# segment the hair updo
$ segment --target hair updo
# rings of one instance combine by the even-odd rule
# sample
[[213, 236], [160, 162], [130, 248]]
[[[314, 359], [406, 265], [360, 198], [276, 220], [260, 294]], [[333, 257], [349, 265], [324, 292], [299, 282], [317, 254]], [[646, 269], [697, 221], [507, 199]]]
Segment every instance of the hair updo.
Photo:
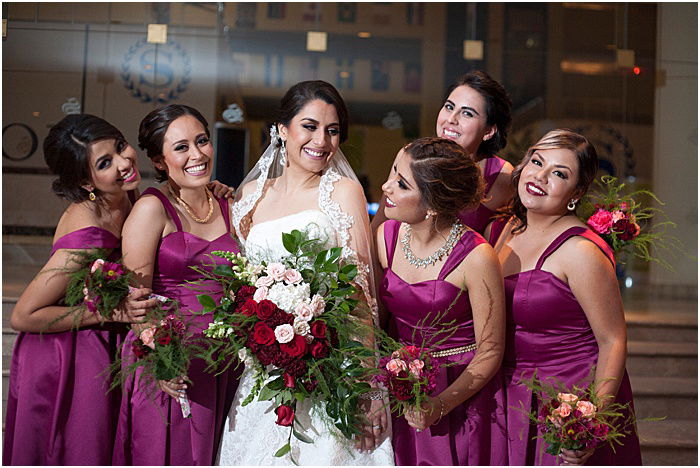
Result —
[[463, 210], [476, 206], [482, 201], [484, 190], [484, 184], [479, 167], [462, 147], [454, 141], [433, 137], [426, 137], [415, 140], [404, 147], [404, 152], [411, 157], [410, 169], [421, 195], [421, 199], [426, 206], [436, 212], [436, 223], [441, 224], [451, 223], [456, 216]]
[[[157, 162], [163, 155], [164, 136], [171, 123], [177, 119], [184, 116], [189, 115], [197, 119], [203, 126], [208, 138], [210, 134], [208, 127], [208, 123], [199, 111], [189, 106], [178, 104], [172, 104], [154, 110], [144, 117], [139, 126], [138, 141], [139, 147], [143, 150], [145, 150], [148, 157], [153, 162]], [[167, 171], [155, 168], [156, 174], [155, 178], [159, 183], [168, 180]]]
[[507, 137], [512, 119], [511, 115], [512, 103], [506, 91], [500, 83], [492, 78], [485, 72], [477, 70], [463, 75], [449, 88], [445, 100], [458, 86], [467, 86], [480, 94], [485, 101], [487, 125], [496, 125], [496, 133], [489, 139], [481, 142], [477, 150], [477, 155], [481, 158], [489, 157], [495, 154], [507, 145]]
[[[65, 117], [51, 128], [43, 143], [44, 158], [51, 172], [59, 177], [53, 181], [52, 189], [56, 195], [71, 202], [78, 203], [88, 199], [89, 192], [80, 186], [92, 182], [89, 164], [89, 145], [99, 141], [114, 139], [117, 143], [126, 141], [122, 133], [115, 127], [100, 117], [87, 114], [73, 114]], [[100, 196], [99, 190], [94, 190], [95, 195]]]
[[278, 112], [277, 121], [287, 127], [289, 126], [293, 118], [300, 112], [303, 107], [311, 101], [318, 99], [334, 106], [338, 115], [340, 131], [340, 143], [346, 142], [348, 135], [348, 113], [346, 105], [343, 99], [335, 87], [329, 83], [319, 80], [300, 82], [294, 85], [286, 92], [281, 101], [280, 108]]

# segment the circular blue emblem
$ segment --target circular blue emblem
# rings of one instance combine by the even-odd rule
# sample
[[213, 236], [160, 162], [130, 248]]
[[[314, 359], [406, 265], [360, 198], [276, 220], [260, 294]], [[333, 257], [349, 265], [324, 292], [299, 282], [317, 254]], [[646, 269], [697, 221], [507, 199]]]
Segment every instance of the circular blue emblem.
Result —
[[174, 100], [185, 91], [191, 80], [191, 62], [187, 53], [180, 44], [170, 39], [164, 44], [150, 44], [144, 37], [131, 46], [125, 55], [120, 76], [125, 87], [133, 97], [144, 103], [154, 102], [158, 104], [166, 104]]

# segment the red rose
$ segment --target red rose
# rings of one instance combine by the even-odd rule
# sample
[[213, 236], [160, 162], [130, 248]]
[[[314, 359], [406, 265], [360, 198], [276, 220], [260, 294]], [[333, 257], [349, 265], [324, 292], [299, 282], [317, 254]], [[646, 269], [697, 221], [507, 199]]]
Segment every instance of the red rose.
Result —
[[305, 338], [299, 335], [295, 335], [291, 342], [280, 344], [280, 349], [292, 357], [296, 357], [301, 356], [306, 353], [307, 344]]
[[294, 376], [290, 375], [289, 373], [285, 372], [283, 375], [284, 383], [285, 387], [290, 388], [295, 388], [295, 380]]
[[327, 344], [326, 344], [325, 340], [315, 340], [311, 345], [311, 350], [310, 348], [311, 355], [315, 358], [322, 358], [327, 357], [329, 353], [329, 349]]
[[327, 330], [325, 321], [320, 320], [316, 320], [311, 324], [310, 331], [312, 335], [316, 338], [326, 338], [326, 330]]
[[171, 341], [171, 336], [168, 334], [162, 334], [156, 338], [157, 343], [161, 345], [168, 345]]
[[295, 414], [293, 408], [287, 405], [281, 405], [274, 410], [277, 415], [277, 419], [276, 424], [283, 426], [291, 426], [293, 423]]
[[254, 327], [253, 332], [253, 338], [255, 342], [261, 345], [272, 345], [275, 341], [275, 336], [274, 332], [266, 323], [262, 322], [257, 322]]
[[260, 320], [265, 320], [271, 317], [277, 308], [273, 302], [269, 300], [263, 300], [258, 303], [257, 308], [257, 315]]
[[146, 356], [147, 352], [144, 348], [143, 344], [139, 339], [138, 341], [134, 341], [132, 344], [132, 351], [136, 358], [140, 359]]
[[239, 312], [249, 317], [257, 314], [258, 304], [255, 300], [251, 299], [247, 299], [240, 308]]

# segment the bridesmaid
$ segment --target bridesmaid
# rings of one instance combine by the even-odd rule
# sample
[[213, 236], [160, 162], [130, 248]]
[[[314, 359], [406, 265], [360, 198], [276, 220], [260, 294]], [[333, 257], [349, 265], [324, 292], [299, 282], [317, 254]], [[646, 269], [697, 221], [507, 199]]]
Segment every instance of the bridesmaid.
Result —
[[593, 365], [599, 396], [622, 403], [632, 402], [632, 392], [625, 368], [626, 352], [626, 328], [621, 297], [616, 278], [612, 251], [604, 241], [585, 226], [575, 215], [577, 203], [585, 194], [596, 175], [598, 164], [595, 148], [582, 136], [567, 130], [558, 129], [550, 132], [530, 148], [513, 174], [513, 183], [517, 191], [506, 217], [491, 224], [486, 232], [503, 265], [507, 308], [506, 351], [504, 361], [508, 415], [508, 444], [509, 462], [513, 465], [555, 465], [560, 461], [567, 464], [614, 465], [641, 465], [639, 441], [635, 433], [625, 437], [614, 454], [608, 445], [593, 451], [562, 451], [558, 458], [545, 453], [542, 439], [531, 440], [537, 433], [520, 408], [530, 411], [538, 404], [535, 396], [519, 383], [520, 377], [529, 378], [536, 369], [540, 379], [556, 378], [568, 387], [585, 383]]
[[85, 114], [68, 116], [51, 128], [43, 146], [45, 160], [52, 173], [58, 176], [53, 185], [54, 193], [71, 203], [61, 217], [57, 226], [50, 258], [19, 299], [12, 312], [11, 327], [19, 332], [12, 355], [5, 427], [3, 465], [109, 465], [112, 461], [112, 451], [120, 397], [118, 391], [107, 393], [110, 384], [101, 374], [110, 364], [128, 330], [125, 323], [141, 320], [156, 300], [139, 300], [151, 292], [144, 288], [132, 291], [123, 310], [115, 311], [113, 322], [102, 325], [95, 315], [84, 310], [77, 330], [72, 316], [63, 317], [70, 309], [61, 304], [70, 278], [64, 270], [71, 260], [71, 253], [79, 249], [103, 248], [112, 249], [111, 260], [119, 258], [120, 234], [123, 222], [131, 208], [131, 201], [140, 179], [136, 163], [136, 153], [119, 130], [101, 118]]
[[[513, 194], [511, 182], [512, 165], [495, 154], [507, 145], [507, 135], [511, 122], [511, 102], [504, 88], [498, 82], [482, 71], [473, 71], [462, 76], [447, 90], [447, 97], [437, 117], [436, 124], [436, 136], [455, 141], [473, 157], [481, 170], [485, 183], [484, 198], [479, 204], [470, 206], [458, 214], [462, 223], [478, 232], [482, 233], [491, 218], [495, 215], [497, 210], [507, 204]], [[373, 229], [386, 220], [384, 194], [379, 208], [372, 222]]]
[[[206, 187], [212, 173], [213, 151], [206, 120], [196, 109], [182, 105], [170, 105], [151, 112], [140, 123], [139, 144], [154, 164], [161, 186], [147, 189], [135, 205], [124, 226], [123, 243], [126, 265], [137, 273], [141, 286], [152, 286], [154, 293], [179, 301], [181, 309], [200, 332], [213, 320], [211, 314], [193, 314], [202, 309], [195, 296], [200, 293], [183, 285], [186, 281], [199, 279], [197, 273], [188, 267], [209, 260], [208, 254], [215, 250], [239, 251], [230, 231], [229, 204], [225, 199], [215, 199]], [[225, 418], [237, 385], [237, 375], [232, 371], [216, 377], [204, 372], [205, 362], [196, 359], [191, 365], [187, 378], [192, 384], [185, 384], [185, 378], [157, 382], [161, 391], [152, 399], [149, 390], [137, 384], [138, 375], [126, 382], [120, 413], [114, 453], [114, 464], [135, 465], [213, 465]], [[185, 391], [191, 403], [191, 419], [184, 419], [177, 399], [178, 391]], [[130, 350], [137, 333], [130, 331], [123, 351], [125, 361], [131, 359]], [[208, 293], [215, 295], [221, 291], [217, 284], [211, 284]]]
[[483, 189], [478, 168], [463, 148], [453, 142], [433, 137], [416, 140], [399, 151], [389, 178], [382, 187], [386, 200], [386, 214], [391, 219], [380, 226], [377, 233], [378, 257], [384, 273], [379, 289], [379, 296], [390, 316], [390, 333], [404, 343], [421, 346], [423, 341], [442, 338], [438, 336], [419, 336], [413, 343], [414, 333], [423, 324], [436, 324], [436, 315], [449, 310], [440, 322], [454, 321], [460, 327], [440, 345], [435, 354], [454, 364], [439, 370], [436, 389], [422, 411], [393, 419], [393, 443], [397, 465], [502, 465], [507, 463], [505, 445], [505, 426], [501, 377], [494, 378], [500, 367], [503, 352], [504, 318], [504, 300], [500, 266], [493, 250], [481, 235], [462, 224], [457, 218], [458, 213], [480, 201]]

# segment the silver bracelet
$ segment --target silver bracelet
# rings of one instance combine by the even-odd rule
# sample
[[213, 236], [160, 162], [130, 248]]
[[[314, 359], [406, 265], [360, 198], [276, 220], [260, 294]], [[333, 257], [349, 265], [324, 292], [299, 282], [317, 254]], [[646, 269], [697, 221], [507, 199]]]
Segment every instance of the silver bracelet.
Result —
[[360, 399], [365, 400], [381, 400], [383, 397], [383, 392], [380, 390], [371, 390], [371, 391], [364, 393], [359, 396]]

